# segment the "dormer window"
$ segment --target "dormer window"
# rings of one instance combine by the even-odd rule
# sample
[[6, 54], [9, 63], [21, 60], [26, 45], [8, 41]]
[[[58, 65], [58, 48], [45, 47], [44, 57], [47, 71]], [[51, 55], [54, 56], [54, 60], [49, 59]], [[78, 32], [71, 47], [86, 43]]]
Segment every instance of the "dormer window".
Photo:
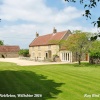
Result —
[[40, 46], [38, 46], [38, 50], [40, 50]]

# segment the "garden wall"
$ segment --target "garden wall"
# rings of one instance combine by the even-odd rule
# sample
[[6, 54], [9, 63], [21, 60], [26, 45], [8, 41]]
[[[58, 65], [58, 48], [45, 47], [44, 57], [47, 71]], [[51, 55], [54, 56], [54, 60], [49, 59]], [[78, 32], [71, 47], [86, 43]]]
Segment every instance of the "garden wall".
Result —
[[100, 64], [100, 58], [98, 58], [90, 57], [89, 62], [92, 64]]

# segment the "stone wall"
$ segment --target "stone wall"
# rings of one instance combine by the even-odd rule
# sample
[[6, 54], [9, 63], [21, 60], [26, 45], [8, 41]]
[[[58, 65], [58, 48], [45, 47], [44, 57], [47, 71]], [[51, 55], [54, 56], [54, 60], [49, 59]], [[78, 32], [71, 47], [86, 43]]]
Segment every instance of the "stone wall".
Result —
[[0, 52], [0, 58], [14, 58], [19, 57], [19, 56], [18, 52]]
[[[58, 54], [59, 55], [59, 45], [35, 46], [34, 47], [29, 47], [29, 53], [31, 58], [35, 60], [37, 60], [38, 57], [38, 60], [45, 60], [46, 59], [46, 53], [48, 53], [48, 51], [51, 51], [51, 54], [49, 55], [50, 57], [49, 58], [53, 59], [53, 55]], [[51, 55], [51, 56], [50, 55]]]
[[100, 58], [98, 58], [90, 57], [89, 62], [92, 64], [100, 64]]
[[[84, 53], [83, 55], [82, 53], [81, 61], [89, 61], [89, 55]], [[72, 53], [72, 62], [77, 62], [78, 61], [78, 57], [77, 53]]]

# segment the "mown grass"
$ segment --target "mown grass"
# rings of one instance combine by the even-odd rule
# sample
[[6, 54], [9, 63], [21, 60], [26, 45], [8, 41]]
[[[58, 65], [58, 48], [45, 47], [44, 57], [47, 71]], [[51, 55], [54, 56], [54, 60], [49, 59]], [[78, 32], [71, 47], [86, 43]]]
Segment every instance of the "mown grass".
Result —
[[[94, 97], [88, 98], [90, 97], [84, 97], [84, 94], [90, 94], [88, 95], [96, 94], [100, 94], [100, 65], [92, 65], [85, 63], [80, 66], [79, 66], [76, 64], [72, 64], [52, 65], [26, 66], [19, 66], [13, 63], [8, 63], [0, 62], [0, 94], [38, 94], [42, 94], [43, 97], [25, 98], [18, 98], [17, 96], [16, 100], [100, 100], [100, 96], [98, 97]], [[0, 100], [13, 100], [16, 98], [1, 98], [0, 96]]]

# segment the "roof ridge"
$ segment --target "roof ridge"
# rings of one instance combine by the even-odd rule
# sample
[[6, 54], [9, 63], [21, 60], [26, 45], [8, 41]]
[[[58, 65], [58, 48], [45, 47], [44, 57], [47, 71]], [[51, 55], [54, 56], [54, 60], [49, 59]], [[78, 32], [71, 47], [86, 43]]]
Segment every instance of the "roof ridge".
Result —
[[48, 36], [46, 35], [51, 35], [53, 33], [49, 33], [49, 34], [42, 35], [37, 37], [37, 38], [39, 37]]
[[65, 35], [66, 35], [68, 31], [68, 30], [64, 32], [66, 33], [62, 36], [61, 41]]

